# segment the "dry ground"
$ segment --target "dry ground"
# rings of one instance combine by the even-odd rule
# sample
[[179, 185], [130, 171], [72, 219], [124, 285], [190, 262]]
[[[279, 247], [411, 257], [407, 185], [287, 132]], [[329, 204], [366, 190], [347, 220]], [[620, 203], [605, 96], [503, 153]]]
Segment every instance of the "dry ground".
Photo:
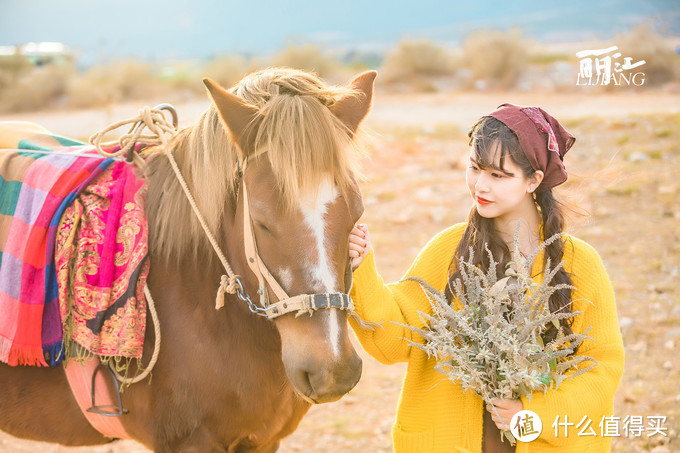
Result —
[[[558, 192], [572, 208], [570, 232], [590, 242], [600, 252], [615, 287], [619, 317], [626, 350], [626, 362], [623, 380], [615, 398], [616, 415], [666, 416], [667, 437], [614, 438], [613, 452], [664, 452], [680, 451], [680, 367], [675, 358], [680, 347], [680, 118], [676, 94], [642, 91], [631, 93], [530, 94], [444, 94], [377, 97], [369, 124], [375, 132], [365, 170], [368, 180], [363, 184], [366, 212], [363, 220], [369, 224], [376, 250], [378, 266], [386, 280], [398, 279], [427, 240], [440, 230], [465, 218], [471, 204], [463, 184], [467, 146], [466, 131], [476, 118], [504, 102], [540, 105], [559, 118], [578, 140], [565, 159], [571, 178]], [[282, 442], [281, 452], [391, 452], [390, 432], [405, 366], [383, 366], [364, 354], [364, 375], [358, 386], [338, 403], [313, 407], [294, 435]], [[5, 116], [0, 119], [28, 119], [38, 121], [57, 132], [83, 138], [114, 120], [134, 115], [137, 106], [119, 106], [103, 112], [63, 112]], [[144, 452], [145, 448], [129, 440], [91, 449], [76, 449], [24, 441], [0, 434], [0, 452]], [[180, 114], [190, 121], [207, 105], [201, 102], [179, 107]]]

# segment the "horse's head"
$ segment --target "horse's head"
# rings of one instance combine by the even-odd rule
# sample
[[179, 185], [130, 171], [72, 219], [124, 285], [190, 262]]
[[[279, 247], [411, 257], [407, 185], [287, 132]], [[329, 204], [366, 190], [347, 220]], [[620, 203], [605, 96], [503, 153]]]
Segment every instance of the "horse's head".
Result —
[[206, 86], [230, 138], [238, 147], [242, 178], [236, 209], [236, 229], [243, 229], [245, 246], [244, 260], [248, 265], [247, 287], [261, 290], [251, 298], [258, 305], [269, 305], [267, 312], [273, 317], [282, 341], [282, 357], [287, 375], [294, 388], [306, 399], [317, 403], [337, 400], [357, 383], [361, 374], [361, 361], [348, 338], [347, 317], [351, 302], [346, 294], [351, 283], [348, 255], [348, 234], [363, 212], [361, 196], [355, 177], [353, 144], [356, 130], [370, 108], [375, 72], [368, 72], [356, 77], [348, 88], [328, 87], [311, 74], [287, 69], [269, 69], [247, 77], [229, 92], [206, 79]]

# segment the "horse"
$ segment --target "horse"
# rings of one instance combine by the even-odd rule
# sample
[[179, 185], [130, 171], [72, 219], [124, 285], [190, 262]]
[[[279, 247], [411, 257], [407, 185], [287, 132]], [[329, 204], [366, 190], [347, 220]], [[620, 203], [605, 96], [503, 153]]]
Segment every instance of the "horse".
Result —
[[[141, 151], [148, 188], [145, 209], [149, 227], [149, 271], [147, 287], [155, 302], [163, 340], [150, 382], [130, 385], [122, 394], [122, 404], [129, 412], [120, 419], [129, 436], [154, 451], [241, 452], [276, 452], [281, 440], [292, 433], [312, 404], [336, 401], [353, 388], [360, 378], [362, 363], [350, 341], [347, 330], [348, 305], [329, 304], [327, 309], [286, 312], [272, 319], [260, 315], [265, 308], [244, 295], [259, 295], [260, 304], [270, 299], [271, 306], [283, 306], [270, 279], [262, 285], [249, 266], [244, 242], [251, 233], [264, 266], [286, 294], [315, 296], [349, 292], [348, 269], [348, 234], [364, 210], [358, 183], [358, 128], [371, 107], [375, 71], [361, 73], [347, 86], [330, 86], [311, 73], [287, 68], [271, 68], [248, 75], [228, 91], [209, 79], [203, 79], [212, 102], [196, 123], [172, 135], [166, 150], [150, 146]], [[0, 362], [0, 429], [16, 437], [73, 446], [104, 444], [113, 441], [90, 426], [71, 393], [63, 367], [12, 367]], [[164, 152], [170, 151], [209, 228], [240, 280], [241, 290], [225, 294], [224, 307], [217, 311], [213, 301], [224, 271]], [[154, 330], [147, 325], [143, 357], [148, 358], [154, 349]]]

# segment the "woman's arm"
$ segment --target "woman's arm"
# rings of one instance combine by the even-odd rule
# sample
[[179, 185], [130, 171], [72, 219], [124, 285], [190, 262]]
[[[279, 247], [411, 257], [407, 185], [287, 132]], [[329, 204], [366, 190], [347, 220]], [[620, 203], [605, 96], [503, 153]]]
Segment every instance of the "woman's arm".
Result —
[[[401, 325], [406, 324], [422, 328], [424, 324], [420, 318], [419, 312], [431, 313], [430, 303], [418, 282], [403, 279], [397, 283], [386, 284], [377, 271], [374, 258], [374, 253], [371, 248], [353, 274], [354, 281], [351, 293], [357, 314], [364, 320], [382, 323], [381, 327], [371, 330], [362, 329], [356, 322], [350, 320], [352, 327], [365, 350], [378, 360], [385, 364], [407, 361], [410, 353], [409, 341], [423, 341]], [[448, 270], [451, 259], [464, 229], [464, 225], [458, 224], [438, 234], [423, 248], [404, 277], [417, 276], [436, 288], [443, 289], [448, 281]]]

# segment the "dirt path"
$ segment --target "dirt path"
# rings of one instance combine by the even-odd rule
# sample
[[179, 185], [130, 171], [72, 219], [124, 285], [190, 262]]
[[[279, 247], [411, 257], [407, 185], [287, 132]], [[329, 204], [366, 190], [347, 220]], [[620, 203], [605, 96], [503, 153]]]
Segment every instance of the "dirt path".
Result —
[[[526, 105], [540, 105], [560, 119], [572, 119], [586, 116], [623, 117], [633, 114], [674, 113], [680, 111], [680, 95], [663, 92], [638, 92], [632, 91], [605, 93], [590, 93], [582, 91], [570, 93], [531, 93], [527, 92], [505, 93], [447, 93], [388, 95], [377, 91], [372, 111], [367, 120], [369, 126], [387, 128], [395, 126], [432, 126], [443, 123], [453, 123], [466, 128], [481, 116], [491, 111], [500, 104], [505, 102]], [[159, 99], [148, 102], [132, 102], [99, 109], [35, 112], [0, 115], [0, 120], [27, 121], [36, 122], [59, 134], [71, 137], [86, 138], [96, 131], [116, 121], [134, 116], [141, 107], [173, 100]], [[194, 122], [208, 106], [208, 99], [174, 104], [179, 114], [180, 126], [187, 126]]]

